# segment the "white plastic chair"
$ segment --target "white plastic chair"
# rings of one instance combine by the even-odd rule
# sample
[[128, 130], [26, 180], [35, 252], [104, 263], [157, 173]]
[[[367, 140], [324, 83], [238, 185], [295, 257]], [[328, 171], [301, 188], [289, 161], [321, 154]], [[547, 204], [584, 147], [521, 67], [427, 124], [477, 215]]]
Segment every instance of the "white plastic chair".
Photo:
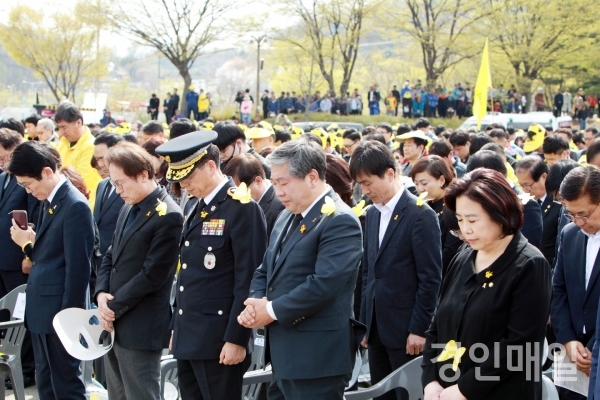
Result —
[[[11, 320], [0, 323], [0, 330], [6, 329], [5, 337], [0, 344], [0, 353], [4, 354], [0, 359], [0, 376], [4, 376], [4, 373], [8, 373], [12, 382], [14, 394], [16, 400], [25, 400], [24, 386], [20, 353], [26, 330], [24, 326], [24, 319], [18, 319], [13, 320], [13, 316], [19, 295], [26, 292], [26, 285], [22, 285], [14, 289], [0, 300], [0, 310], [5, 309], [9, 311]], [[0, 398], [5, 398], [5, 387], [3, 383], [0, 383]]]

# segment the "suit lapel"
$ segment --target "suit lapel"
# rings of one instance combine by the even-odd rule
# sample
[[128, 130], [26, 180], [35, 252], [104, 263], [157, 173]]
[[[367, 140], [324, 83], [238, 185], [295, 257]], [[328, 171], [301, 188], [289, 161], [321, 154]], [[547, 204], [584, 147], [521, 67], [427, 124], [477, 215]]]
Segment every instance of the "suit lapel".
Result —
[[4, 185], [6, 180], [10, 176], [7, 174], [3, 174], [3, 179], [0, 179], [0, 193], [2, 193], [1, 199], [0, 202], [0, 208], [3, 208], [2, 207], [10, 196], [14, 189], [16, 188], [17, 184], [16, 178], [12, 177], [9, 182], [7, 187], [4, 190]]
[[[58, 190], [49, 206], [48, 210], [45, 211], [45, 215], [43, 217], [43, 221], [42, 225], [36, 234], [36, 241], [37, 243], [54, 219], [56, 219], [58, 214], [62, 211], [61, 202], [70, 189], [70, 183], [67, 179], [61, 186]], [[40, 207], [44, 207], [41, 204]]]
[[580, 255], [582, 262], [580, 263], [576, 263], [572, 264], [580, 267], [577, 268], [579, 284], [582, 289], [580, 293], [583, 293], [585, 298], [586, 287], [585, 283], [586, 279], [586, 250], [588, 238], [583, 232], [580, 229], [577, 233], [578, 237], [576, 242], [574, 254]]
[[366, 219], [367, 231], [368, 250], [369, 264], [373, 265], [377, 257], [379, 250], [379, 236], [380, 216], [381, 214], [377, 208], [373, 206], [367, 213]]
[[259, 206], [264, 209], [264, 211], [265, 215], [267, 211], [271, 205], [274, 195], [274, 187], [271, 185], [264, 194], [262, 198], [261, 200], [260, 198]]
[[102, 180], [98, 186], [96, 194], [95, 205], [93, 214], [94, 220], [98, 223], [100, 219], [103, 195], [106, 188], [106, 185], [110, 183], [107, 181]]
[[106, 204], [101, 204], [99, 208], [100, 208], [100, 212], [97, 223], [98, 222], [99, 222], [106, 213], [111, 207], [114, 202], [116, 201], [119, 196], [119, 194], [117, 194], [116, 190], [113, 190], [111, 194], [109, 196], [106, 202]]
[[541, 205], [542, 213], [544, 220], [549, 214], [549, 213], [553, 206], [554, 202], [553, 196], [551, 194], [547, 194], [547, 195], [542, 204]]
[[[120, 228], [121, 236], [115, 255], [113, 259], [113, 263], [117, 260], [126, 244], [133, 234], [138, 230], [148, 221], [149, 221], [156, 212], [156, 203], [152, 202], [151, 201], [150, 206], [146, 206], [144, 209], [140, 209], [139, 213], [133, 223], [129, 226], [127, 230], [123, 232], [124, 225], [130, 210], [131, 206], [128, 208]], [[158, 200], [159, 198], [162, 202], [168, 194], [166, 192], [163, 188], [159, 193]]]
[[584, 300], [584, 304], [587, 299], [588, 295], [592, 292], [593, 286], [595, 283], [600, 273], [600, 258], [597, 253], [595, 260], [589, 281], [586, 290]]
[[[386, 230], [374, 263], [376, 263], [378, 259], [385, 249], [395, 231], [400, 224], [403, 217], [403, 213], [402, 211], [406, 206], [408, 199], [408, 195], [407, 190], [403, 188], [403, 192], [395, 207]], [[379, 230], [379, 226], [376, 233], [378, 241]]]
[[338, 198], [337, 194], [330, 189], [309, 211], [306, 216], [302, 219], [298, 228], [296, 228], [289, 240], [284, 249], [281, 249], [280, 255], [275, 264], [273, 275], [275, 275], [277, 271], [297, 242], [310, 232], [310, 230], [319, 223], [323, 216], [321, 209], [325, 201], [326, 196], [331, 197], [335, 202]]

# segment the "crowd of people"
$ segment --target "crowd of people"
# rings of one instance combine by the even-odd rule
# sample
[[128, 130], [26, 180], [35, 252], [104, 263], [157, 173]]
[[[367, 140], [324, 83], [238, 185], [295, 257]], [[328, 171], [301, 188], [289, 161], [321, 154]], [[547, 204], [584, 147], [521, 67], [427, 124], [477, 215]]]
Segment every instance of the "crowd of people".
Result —
[[[0, 120], [0, 239], [4, 250], [0, 266], [0, 297], [26, 282], [25, 322], [28, 330], [21, 353], [25, 386], [36, 384], [41, 399], [85, 399], [79, 361], [66, 352], [51, 323], [60, 310], [95, 303], [103, 330], [115, 333], [113, 346], [94, 366], [96, 379], [107, 387], [110, 399], [160, 399], [160, 359], [167, 347], [177, 361], [181, 399], [239, 399], [252, 352], [253, 329], [265, 328], [266, 363], [271, 363], [274, 378], [267, 389], [268, 399], [343, 399], [359, 349], [367, 349], [371, 384], [376, 384], [398, 368], [422, 355], [424, 400], [542, 399], [540, 346], [557, 343], [581, 374], [590, 377], [590, 395], [600, 396], [598, 373], [600, 276], [600, 213], [600, 139], [597, 127], [589, 126], [582, 132], [563, 128], [555, 131], [536, 124], [523, 131], [496, 125], [465, 131], [431, 126], [425, 117], [411, 125], [383, 123], [360, 130], [340, 128], [337, 124], [305, 131], [293, 125], [278, 108], [278, 124], [240, 120], [215, 121], [198, 110], [201, 122], [179, 117], [166, 126], [154, 120], [140, 126], [119, 125], [122, 131], [85, 123], [75, 104], [61, 103], [53, 119]], [[18, 226], [10, 212], [26, 209], [29, 226]], [[380, 399], [407, 399], [401, 389], [384, 394]], [[559, 387], [562, 399], [581, 399], [586, 397]], [[241, 94], [241, 104], [252, 100], [250, 93]]]

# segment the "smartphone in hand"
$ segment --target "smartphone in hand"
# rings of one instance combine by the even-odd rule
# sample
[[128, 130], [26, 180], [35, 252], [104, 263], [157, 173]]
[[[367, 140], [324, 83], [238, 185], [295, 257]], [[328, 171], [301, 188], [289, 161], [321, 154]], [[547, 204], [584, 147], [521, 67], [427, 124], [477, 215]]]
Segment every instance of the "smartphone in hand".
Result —
[[12, 216], [15, 221], [19, 227], [23, 230], [27, 230], [28, 228], [27, 211], [21, 210], [13, 210], [12, 212]]

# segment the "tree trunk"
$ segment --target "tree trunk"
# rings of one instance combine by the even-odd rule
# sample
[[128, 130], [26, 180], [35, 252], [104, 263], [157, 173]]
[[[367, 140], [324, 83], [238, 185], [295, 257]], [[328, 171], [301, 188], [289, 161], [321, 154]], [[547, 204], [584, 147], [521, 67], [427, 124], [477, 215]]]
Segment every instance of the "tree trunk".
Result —
[[436, 83], [438, 78], [438, 75], [434, 72], [432, 68], [427, 68], [426, 71], [426, 81], [427, 89], [435, 88]]
[[[517, 82], [519, 93], [525, 96], [527, 102], [525, 112], [529, 112], [533, 110], [533, 98], [531, 88], [533, 81], [531, 78], [523, 76], [517, 76]], [[519, 103], [521, 100], [519, 98]]]
[[188, 69], [186, 65], [177, 66], [178, 70], [184, 81], [184, 87], [181, 92], [180, 101], [180, 113], [187, 116], [187, 108], [186, 95], [192, 82], [192, 78], [189, 71], [189, 67]]

